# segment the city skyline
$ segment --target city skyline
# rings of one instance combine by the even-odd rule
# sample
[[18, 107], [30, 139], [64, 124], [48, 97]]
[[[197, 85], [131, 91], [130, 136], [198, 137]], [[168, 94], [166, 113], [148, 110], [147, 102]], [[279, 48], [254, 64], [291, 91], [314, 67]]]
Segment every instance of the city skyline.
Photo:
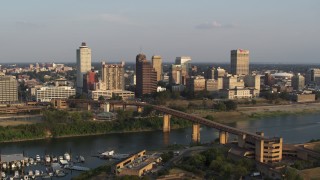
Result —
[[317, 8], [320, 2], [314, 1], [300, 2], [302, 1], [260, 2], [251, 1], [243, 2], [233, 1], [232, 3], [205, 1], [198, 3], [191, 1], [170, 1], [152, 2], [145, 1], [133, 2], [128, 1], [116, 2], [95, 1], [96, 3], [72, 0], [67, 2], [62, 1], [46, 2], [33, 0], [26, 2], [4, 2], [0, 8], [0, 21], [3, 26], [0, 30], [1, 46], [1, 54], [0, 63], [11, 62], [75, 62], [74, 49], [83, 41], [87, 42], [92, 50], [92, 62], [116, 62], [121, 61], [134, 62], [136, 53], [142, 52], [150, 57], [154, 55], [161, 55], [164, 62], [173, 62], [176, 56], [191, 56], [194, 63], [205, 62], [221, 62], [226, 63], [230, 61], [229, 53], [231, 49], [250, 49], [250, 58], [252, 63], [316, 63], [320, 60], [317, 55], [317, 48], [320, 44], [320, 37], [316, 35], [320, 28], [317, 20], [320, 15]]

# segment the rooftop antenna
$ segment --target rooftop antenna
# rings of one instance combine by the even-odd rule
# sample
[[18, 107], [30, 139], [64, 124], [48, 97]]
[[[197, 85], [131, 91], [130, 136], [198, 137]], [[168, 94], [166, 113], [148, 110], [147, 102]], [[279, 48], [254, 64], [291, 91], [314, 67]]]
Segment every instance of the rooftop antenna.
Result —
[[142, 45], [140, 45], [140, 53], [142, 53], [143, 47], [142, 49]]

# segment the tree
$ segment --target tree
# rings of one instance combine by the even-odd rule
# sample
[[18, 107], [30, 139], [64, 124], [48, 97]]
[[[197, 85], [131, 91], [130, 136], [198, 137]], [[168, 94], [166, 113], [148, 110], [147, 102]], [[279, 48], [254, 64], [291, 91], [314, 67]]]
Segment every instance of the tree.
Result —
[[226, 110], [230, 111], [231, 110], [236, 110], [237, 108], [237, 103], [235, 101], [229, 100], [230, 101], [226, 101], [224, 102], [226, 106]]
[[100, 101], [104, 101], [105, 99], [105, 97], [103, 96], [101, 96], [97, 99]]
[[213, 109], [220, 111], [225, 111], [226, 110], [226, 106], [225, 103], [221, 102], [217, 102], [219, 103], [213, 105]]

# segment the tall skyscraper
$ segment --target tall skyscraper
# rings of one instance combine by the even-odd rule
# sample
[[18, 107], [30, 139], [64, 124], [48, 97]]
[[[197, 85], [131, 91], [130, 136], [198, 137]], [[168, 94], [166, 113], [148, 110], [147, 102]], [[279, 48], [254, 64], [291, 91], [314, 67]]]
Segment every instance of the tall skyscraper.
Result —
[[299, 73], [297, 74], [291, 78], [291, 84], [294, 90], [301, 91], [305, 88], [305, 80], [304, 76], [303, 76]]
[[162, 80], [162, 72], [163, 74], [162, 65], [162, 60], [161, 56], [152, 56], [152, 63], [153, 67], [157, 73], [157, 81], [158, 81]]
[[142, 95], [149, 94], [156, 92], [157, 88], [157, 74], [152, 65], [148, 60], [147, 62], [146, 56], [143, 54], [138, 54], [136, 57], [136, 96], [138, 97], [142, 97]]
[[102, 62], [102, 82], [106, 85], [106, 89], [104, 90], [124, 90], [125, 85], [124, 78], [124, 62], [123, 62], [120, 64], [107, 64], [104, 62]]
[[18, 86], [16, 78], [17, 77], [11, 76], [0, 75], [0, 102], [4, 103], [8, 102], [6, 103], [14, 102], [18, 101]]
[[85, 42], [82, 42], [82, 43], [78, 50], [77, 48], [76, 54], [77, 58], [77, 78], [76, 82], [77, 92], [81, 94], [83, 89], [83, 75], [87, 73], [87, 72], [91, 70], [91, 49], [89, 48], [88, 47]]
[[247, 50], [238, 49], [236, 50], [231, 50], [231, 74], [236, 75], [249, 75], [249, 51]]
[[314, 85], [320, 85], [320, 69], [316, 68], [310, 68], [306, 73], [306, 83], [309, 85], [313, 84]]

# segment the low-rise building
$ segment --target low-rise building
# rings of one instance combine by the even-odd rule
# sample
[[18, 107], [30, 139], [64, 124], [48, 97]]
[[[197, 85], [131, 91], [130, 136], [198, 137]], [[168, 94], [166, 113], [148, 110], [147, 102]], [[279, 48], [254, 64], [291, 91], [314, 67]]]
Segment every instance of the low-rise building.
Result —
[[134, 92], [121, 90], [95, 90], [93, 91], [89, 91], [89, 92], [88, 96], [92, 99], [95, 100], [99, 100], [99, 99], [101, 96], [105, 98], [103, 99], [111, 99], [113, 97], [121, 97], [122, 100], [127, 100], [136, 98]]
[[220, 91], [222, 96], [228, 99], [241, 99], [252, 98], [253, 96], [250, 89], [246, 88], [236, 88], [232, 89], [224, 89]]
[[71, 96], [74, 96], [76, 93], [75, 89], [71, 87], [67, 86], [57, 86], [59, 87], [53, 86], [49, 86], [51, 87], [41, 87], [41, 88], [36, 90], [36, 101], [41, 102], [49, 102], [53, 99], [67, 99]]
[[206, 79], [202, 76], [196, 76], [194, 77], [188, 78], [187, 81], [187, 86], [188, 90], [195, 91], [201, 91], [205, 90], [206, 86]]
[[112, 170], [117, 176], [132, 175], [138, 176], [140, 177], [144, 175], [147, 172], [155, 168], [155, 164], [160, 163], [161, 159], [160, 154], [155, 153], [155, 154], [150, 155], [146, 155], [146, 150], [142, 151], [132, 155], [125, 159], [115, 164], [115, 165], [112, 169]]
[[316, 99], [316, 95], [314, 94], [298, 94], [294, 95], [294, 100], [297, 102], [314, 102]]

